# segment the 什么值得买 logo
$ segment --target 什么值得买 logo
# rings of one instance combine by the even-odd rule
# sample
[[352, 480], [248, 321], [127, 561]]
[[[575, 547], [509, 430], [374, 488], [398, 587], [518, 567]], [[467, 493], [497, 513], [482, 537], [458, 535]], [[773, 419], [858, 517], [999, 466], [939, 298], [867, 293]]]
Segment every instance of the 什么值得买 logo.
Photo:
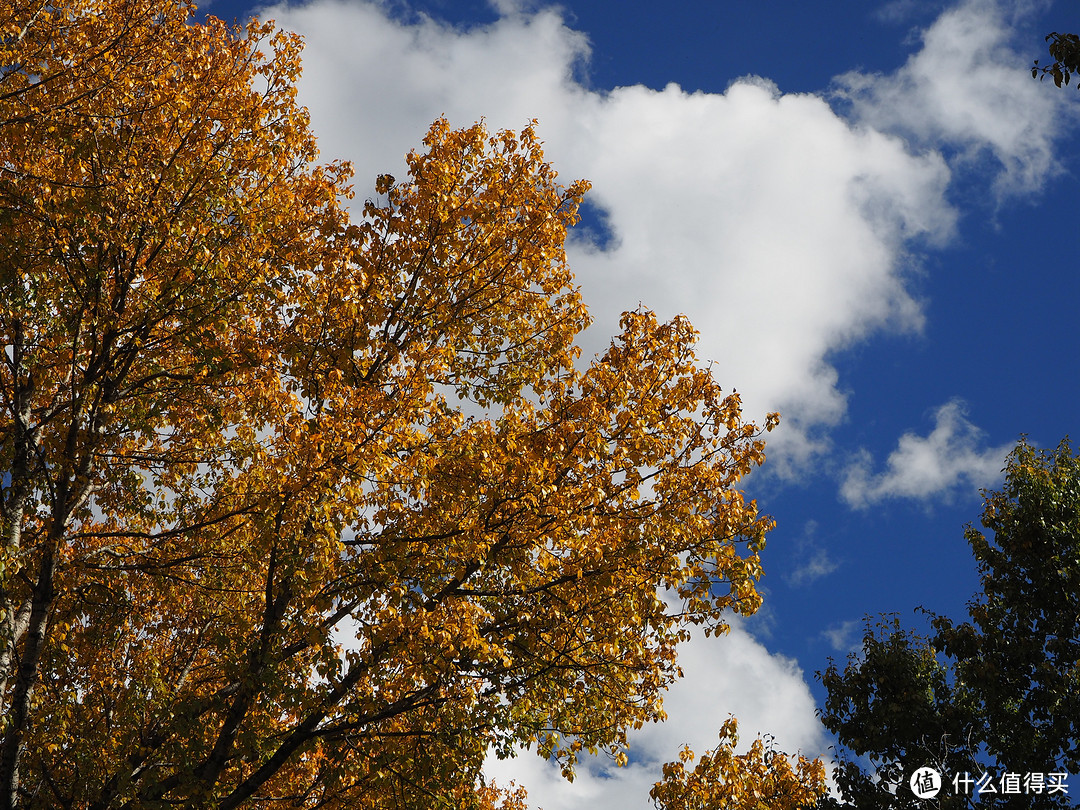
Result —
[[[950, 781], [955, 795], [1009, 794], [1014, 795], [1068, 793], [1067, 772], [1044, 773], [1038, 772], [1019, 773], [1009, 771], [998, 777], [984, 771], [977, 779], [968, 772], [957, 772]], [[930, 799], [938, 795], [945, 783], [940, 772], [930, 766], [923, 766], [914, 772], [909, 781], [910, 789], [918, 799]]]
[[942, 784], [941, 774], [936, 770], [927, 766], [925, 766], [916, 770], [912, 775], [909, 783], [911, 789], [915, 796], [921, 799], [934, 798], [940, 791]]

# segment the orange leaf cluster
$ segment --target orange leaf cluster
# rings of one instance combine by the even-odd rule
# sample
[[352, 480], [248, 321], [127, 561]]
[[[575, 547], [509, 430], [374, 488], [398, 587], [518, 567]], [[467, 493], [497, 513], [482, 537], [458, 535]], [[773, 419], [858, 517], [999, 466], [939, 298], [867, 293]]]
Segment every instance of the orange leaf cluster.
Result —
[[686, 770], [695, 757], [688, 747], [680, 753], [680, 760], [664, 765], [664, 779], [656, 784], [650, 794], [658, 810], [797, 810], [813, 806], [826, 790], [824, 764], [819, 760], [809, 761], [800, 755], [794, 763], [759, 737], [745, 754], [736, 754], [737, 724], [733, 718], [726, 721], [720, 732], [720, 744], [710, 753], [703, 755], [693, 770]]

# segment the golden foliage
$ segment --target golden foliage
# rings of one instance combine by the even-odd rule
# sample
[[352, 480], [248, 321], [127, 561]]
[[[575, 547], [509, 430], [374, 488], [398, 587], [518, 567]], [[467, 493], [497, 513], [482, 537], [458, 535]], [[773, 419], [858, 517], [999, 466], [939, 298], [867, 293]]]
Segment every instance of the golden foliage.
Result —
[[694, 760], [694, 753], [686, 746], [680, 754], [680, 761], [665, 764], [663, 781], [657, 783], [650, 794], [659, 810], [797, 810], [813, 806], [825, 792], [825, 770], [821, 760], [810, 761], [799, 755], [795, 763], [759, 738], [745, 754], [736, 754], [737, 724], [733, 718], [726, 721], [720, 732], [720, 744], [710, 754], [705, 754], [692, 771], [686, 769]]
[[346, 214], [348, 166], [315, 167], [316, 148], [293, 88], [299, 69], [299, 39], [255, 22], [240, 32], [212, 19], [196, 25], [186, 4], [122, 0], [4, 2], [0, 6], [0, 341], [0, 484], [0, 807], [523, 807], [522, 793], [479, 786], [483, 758], [524, 743], [561, 762], [568, 777], [581, 750], [624, 753], [626, 730], [662, 717], [661, 694], [677, 673], [676, 648], [691, 621], [722, 632], [724, 610], [755, 611], [760, 548], [771, 524], [734, 486], [765, 457], [759, 432], [693, 359], [694, 332], [684, 318], [661, 325], [648, 311], [628, 312], [608, 352], [578, 369], [575, 336], [589, 323], [562, 249], [587, 184], [559, 185], [532, 127], [489, 135], [481, 124], [457, 131], [437, 120], [401, 183], [385, 175], [355, 223]]

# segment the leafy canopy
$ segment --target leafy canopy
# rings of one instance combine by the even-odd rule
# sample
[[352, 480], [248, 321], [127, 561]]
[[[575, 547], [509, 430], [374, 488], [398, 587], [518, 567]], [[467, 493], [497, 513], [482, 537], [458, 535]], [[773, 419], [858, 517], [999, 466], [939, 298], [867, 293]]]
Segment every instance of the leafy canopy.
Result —
[[522, 807], [522, 795], [482, 784], [483, 757], [528, 744], [572, 774], [578, 752], [602, 750], [625, 762], [626, 730], [663, 718], [661, 693], [677, 674], [676, 651], [690, 621], [722, 633], [725, 610], [749, 613], [758, 607], [759, 552], [771, 523], [735, 486], [765, 458], [759, 431], [694, 359], [694, 331], [684, 317], [662, 324], [647, 310], [628, 313], [606, 354], [579, 368], [575, 337], [589, 322], [562, 248], [588, 184], [559, 185], [531, 125], [518, 133], [434, 123], [402, 183], [384, 175], [355, 222], [347, 214], [349, 166], [318, 166], [306, 114], [295, 102], [300, 40], [257, 22], [238, 32], [211, 18], [196, 25], [190, 5], [139, 0], [5, 0], [0, 9], [0, 807]]
[[928, 765], [945, 774], [946, 787], [937, 800], [940, 807], [1056, 808], [1074, 806], [1061, 791], [957, 795], [949, 783], [954, 775], [992, 773], [999, 781], [1005, 773], [1072, 774], [1080, 773], [1080, 461], [1066, 440], [1053, 450], [1037, 450], [1022, 440], [1008, 458], [1003, 489], [986, 495], [981, 525], [992, 535], [968, 526], [965, 534], [974, 554], [983, 588], [969, 604], [970, 621], [958, 624], [946, 617], [932, 616], [933, 635], [926, 639], [902, 628], [898, 620], [868, 626], [861, 657], [853, 657], [842, 672], [833, 663], [820, 677], [829, 694], [820, 718], [854, 757], [868, 757], [873, 772], [865, 772], [857, 760], [843, 752], [835, 779], [845, 799], [860, 808], [913, 808], [927, 805], [908, 789], [906, 780], [918, 768]]

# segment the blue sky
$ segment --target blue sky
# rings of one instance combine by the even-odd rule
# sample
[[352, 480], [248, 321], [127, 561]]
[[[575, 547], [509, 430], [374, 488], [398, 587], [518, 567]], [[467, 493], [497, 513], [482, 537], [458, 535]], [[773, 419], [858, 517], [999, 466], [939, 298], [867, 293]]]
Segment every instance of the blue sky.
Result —
[[[821, 692], [812, 675], [858, 643], [862, 615], [894, 610], [913, 623], [916, 605], [959, 617], [978, 583], [961, 528], [980, 514], [979, 488], [996, 485], [1005, 454], [1021, 434], [1047, 447], [1076, 429], [1080, 231], [1076, 224], [1078, 92], [1031, 80], [1028, 70], [1049, 30], [1080, 31], [1080, 16], [1070, 3], [906, 0], [887, 2], [585, 2], [312, 0], [258, 11], [308, 40], [300, 99], [309, 108], [325, 157], [354, 160], [361, 200], [379, 172], [404, 173], [402, 158], [440, 113], [462, 127], [483, 116], [492, 128], [519, 128], [535, 117], [549, 157], [564, 178], [592, 180], [587, 226], [571, 241], [570, 258], [596, 321], [584, 344], [595, 351], [614, 333], [619, 311], [644, 303], [665, 317], [686, 312], [702, 334], [700, 351], [725, 387], [739, 389], [751, 419], [779, 409], [785, 421], [770, 443], [768, 464], [746, 487], [779, 523], [764, 554], [766, 603], [760, 614], [718, 642], [695, 640], [685, 649], [686, 680], [671, 694], [668, 725], [639, 734], [632, 766], [613, 773], [606, 761], [588, 762], [572, 787], [534, 756], [492, 765], [492, 774], [524, 782], [536, 807], [644, 808], [660, 767], [685, 741], [703, 751], [729, 712], [740, 718], [743, 734], [772, 733], [784, 749], [826, 755], [829, 741], [812, 714]], [[219, 0], [203, 8], [230, 21], [253, 13], [253, 5]]]

